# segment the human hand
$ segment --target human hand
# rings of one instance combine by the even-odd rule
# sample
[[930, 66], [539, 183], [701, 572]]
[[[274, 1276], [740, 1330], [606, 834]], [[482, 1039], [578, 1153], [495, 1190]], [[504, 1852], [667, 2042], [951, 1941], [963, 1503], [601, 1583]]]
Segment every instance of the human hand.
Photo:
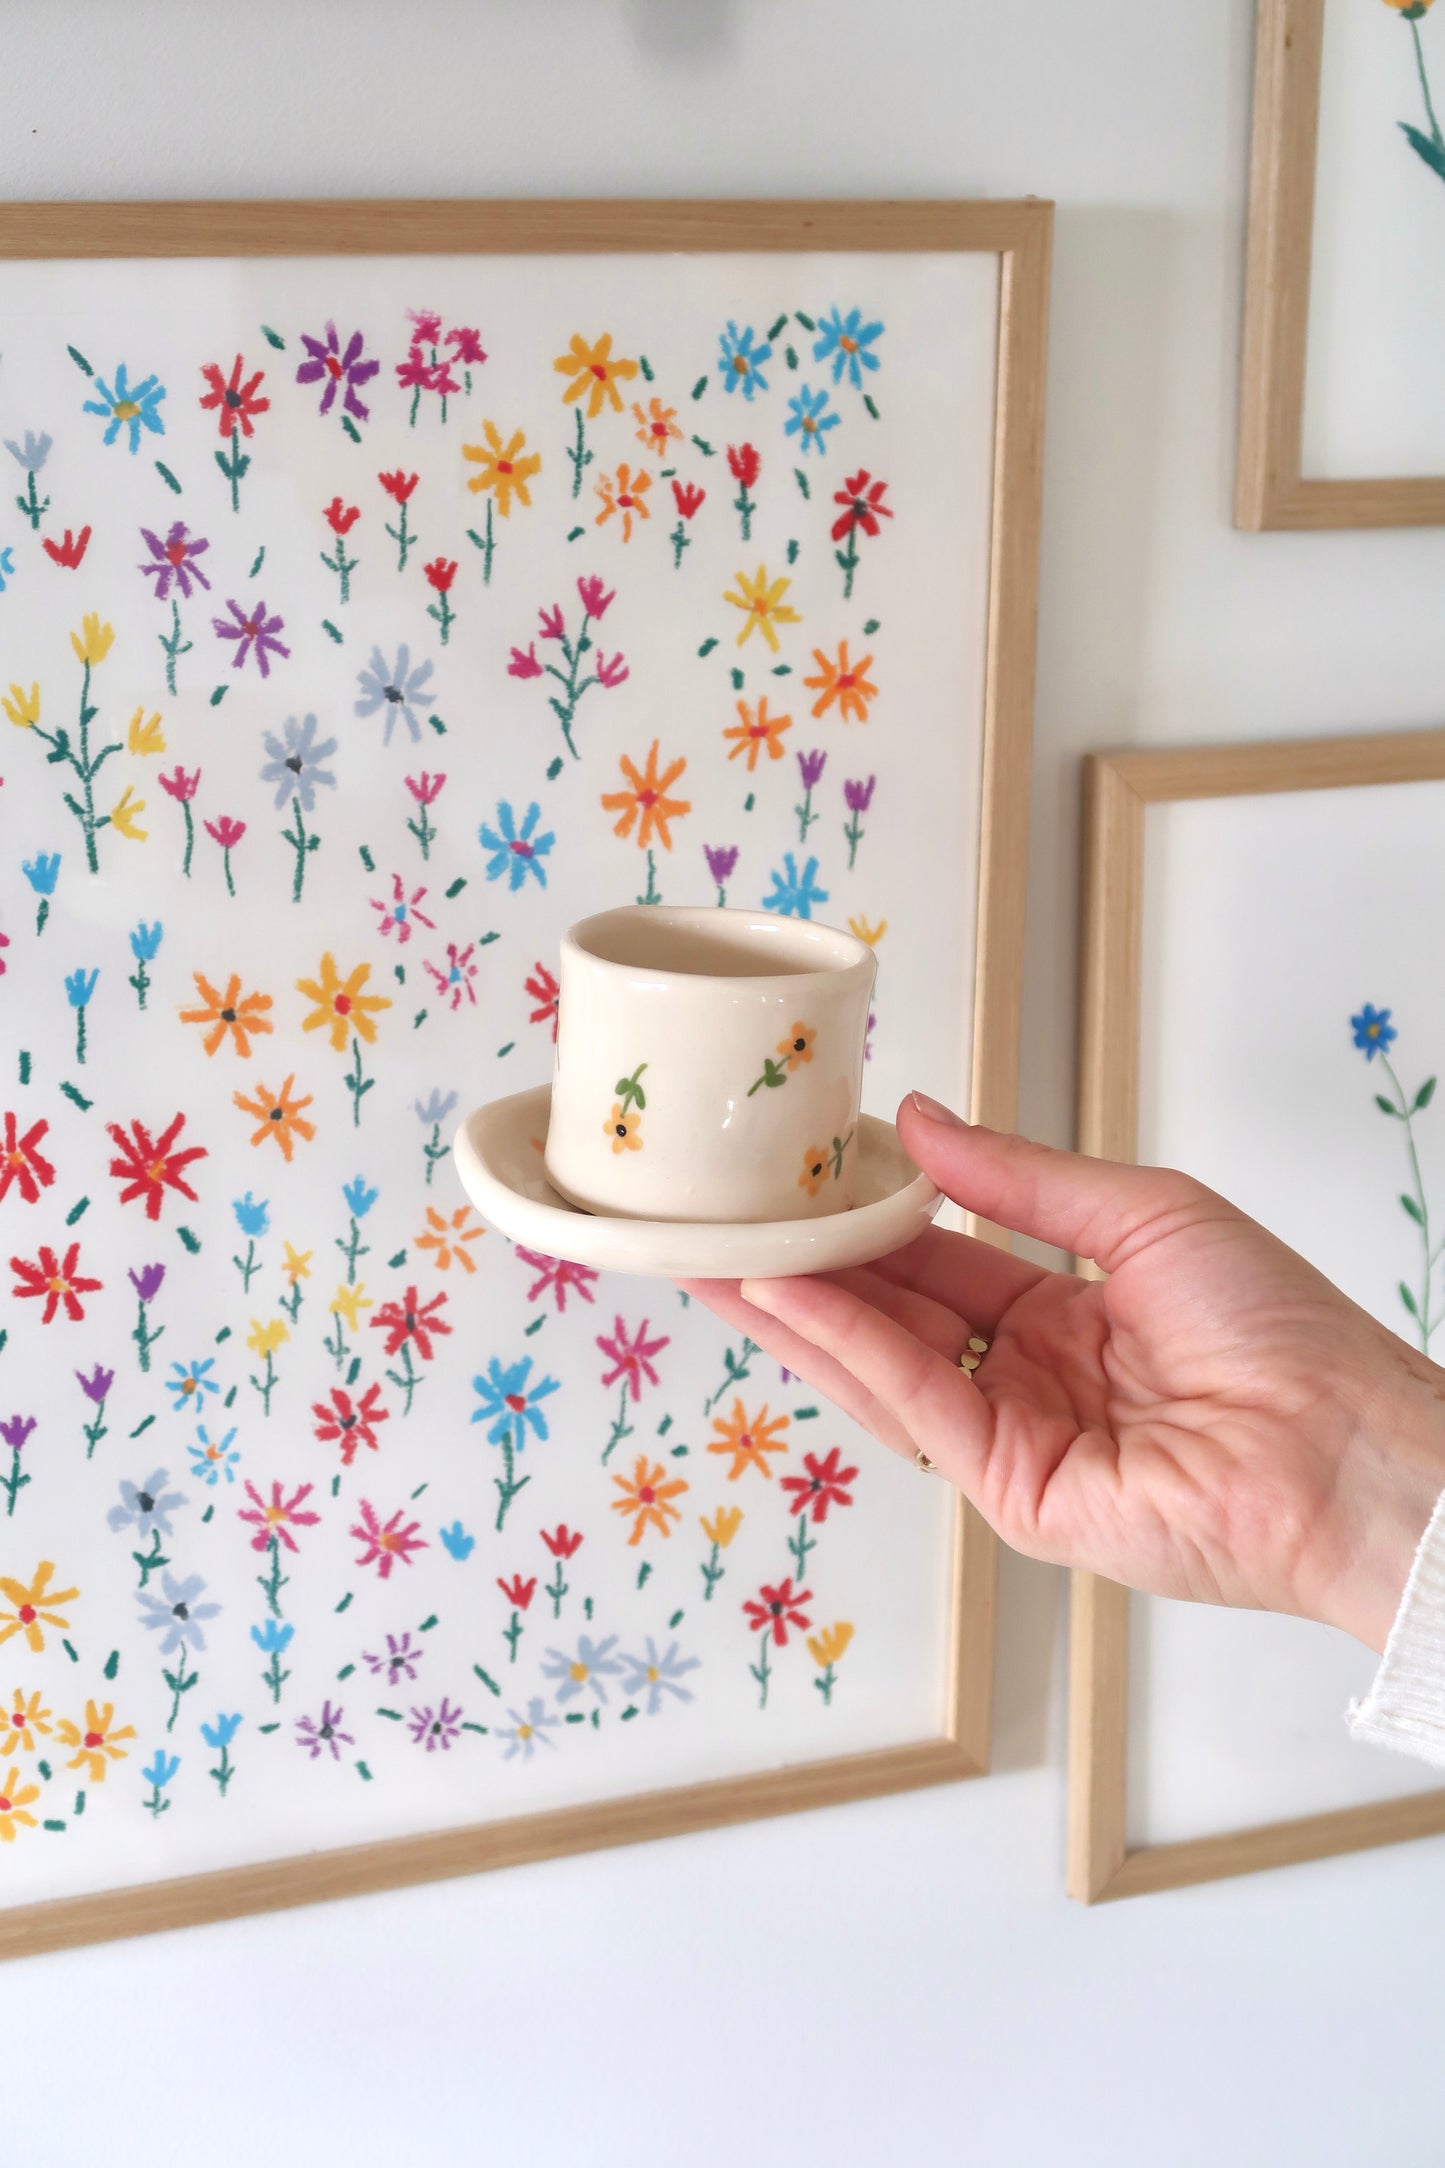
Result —
[[[1445, 1372], [1387, 1330], [1296, 1254], [1222, 1198], [1182, 1174], [1084, 1158], [969, 1125], [916, 1093], [898, 1110], [903, 1146], [948, 1196], [981, 1218], [1094, 1260], [1108, 1277], [1094, 1281], [1037, 1267], [981, 1241], [935, 1228], [873, 1266], [817, 1278], [681, 1284], [908, 1459], [922, 1452], [1017, 1550], [1160, 1594], [1307, 1615], [1382, 1649], [1418, 1542], [1445, 1482]], [[974, 1377], [958, 1361], [975, 1334], [991, 1343]]]

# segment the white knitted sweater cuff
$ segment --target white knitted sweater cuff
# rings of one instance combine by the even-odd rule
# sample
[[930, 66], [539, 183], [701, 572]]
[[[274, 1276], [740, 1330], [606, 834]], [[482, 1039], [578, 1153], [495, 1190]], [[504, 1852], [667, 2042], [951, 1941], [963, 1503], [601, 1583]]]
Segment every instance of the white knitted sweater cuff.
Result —
[[1354, 1739], [1395, 1749], [1445, 1768], [1445, 1496], [1442, 1492], [1419, 1546], [1377, 1674], [1366, 1697], [1350, 1704], [1346, 1721]]

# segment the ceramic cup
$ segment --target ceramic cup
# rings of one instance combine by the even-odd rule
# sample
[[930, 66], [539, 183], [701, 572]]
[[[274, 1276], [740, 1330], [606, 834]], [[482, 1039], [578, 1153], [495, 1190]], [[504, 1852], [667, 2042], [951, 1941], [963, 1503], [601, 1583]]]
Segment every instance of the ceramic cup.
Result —
[[653, 905], [610, 910], [576, 924], [562, 940], [557, 1049], [545, 1162], [551, 1184], [570, 1202], [596, 1213], [670, 1221], [750, 1222], [812, 1218], [846, 1211], [854, 1201], [863, 1056], [875, 964], [871, 949], [851, 935], [816, 923], [742, 911]]

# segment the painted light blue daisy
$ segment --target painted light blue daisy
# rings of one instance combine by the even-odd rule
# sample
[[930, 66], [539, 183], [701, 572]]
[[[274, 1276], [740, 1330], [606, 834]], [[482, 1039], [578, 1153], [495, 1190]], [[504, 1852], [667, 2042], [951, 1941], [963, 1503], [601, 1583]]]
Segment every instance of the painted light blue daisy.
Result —
[[757, 340], [751, 325], [739, 333], [735, 321], [729, 320], [726, 330], [720, 336], [721, 357], [717, 365], [724, 379], [725, 390], [730, 394], [740, 388], [749, 403], [757, 390], [767, 390], [768, 382], [761, 367], [771, 359], [772, 347], [766, 340]]
[[46, 897], [54, 895], [62, 858], [59, 853], [45, 854], [41, 853], [33, 861], [22, 861], [22, 872], [36, 894]]
[[241, 1726], [244, 1717], [239, 1713], [229, 1714], [218, 1714], [213, 1724], [201, 1723], [200, 1730], [204, 1742], [213, 1750], [221, 1750], [228, 1746]]
[[242, 1456], [232, 1445], [237, 1433], [233, 1426], [220, 1441], [212, 1441], [205, 1426], [197, 1425], [197, 1443], [187, 1448], [192, 1463], [191, 1474], [211, 1488], [216, 1487], [222, 1476], [228, 1485], [235, 1481], [235, 1468]]
[[600, 1704], [608, 1701], [604, 1678], [620, 1676], [624, 1663], [612, 1654], [618, 1637], [614, 1634], [599, 1642], [582, 1633], [578, 1638], [575, 1653], [571, 1655], [559, 1649], [549, 1649], [541, 1669], [543, 1676], [557, 1683], [556, 1700], [561, 1704], [590, 1690]]
[[74, 1008], [85, 1008], [91, 1002], [98, 979], [98, 969], [87, 970], [77, 969], [64, 977], [64, 984], [69, 1003]]
[[15, 573], [13, 547], [7, 546], [0, 549], [0, 594], [5, 591], [9, 580]]
[[387, 664], [379, 648], [374, 646], [369, 664], [357, 674], [362, 696], [355, 702], [355, 714], [365, 717], [383, 711], [385, 717], [383, 743], [389, 745], [398, 716], [405, 721], [411, 741], [420, 742], [427, 708], [431, 700], [430, 682], [434, 664], [429, 660], [412, 665], [408, 644], [398, 646], [394, 667]]
[[52, 440], [48, 434], [26, 430], [19, 444], [14, 439], [4, 439], [5, 447], [23, 470], [37, 475], [42, 471], [52, 446]]
[[109, 1527], [116, 1532], [132, 1526], [144, 1541], [155, 1528], [168, 1540], [172, 1534], [169, 1516], [179, 1507], [187, 1503], [184, 1492], [167, 1490], [168, 1474], [166, 1469], [158, 1468], [139, 1485], [123, 1479], [119, 1483], [121, 1503], [110, 1508], [107, 1517]]
[[821, 455], [825, 448], [827, 431], [838, 425], [841, 416], [830, 410], [827, 390], [813, 390], [805, 385], [788, 402], [788, 419], [785, 424], [785, 434], [799, 437], [804, 455], [815, 450]]
[[646, 1658], [624, 1652], [621, 1661], [629, 1669], [622, 1686], [623, 1693], [633, 1700], [646, 1696], [644, 1708], [648, 1716], [656, 1714], [667, 1694], [683, 1702], [693, 1699], [692, 1691], [678, 1683], [687, 1672], [699, 1667], [699, 1658], [680, 1656], [676, 1640], [670, 1642], [665, 1653], [660, 1654], [653, 1639], [650, 1635], [646, 1640]]
[[242, 1233], [254, 1238], [264, 1235], [269, 1229], [269, 1208], [268, 1201], [255, 1201], [248, 1190], [243, 1197], [233, 1201], [232, 1210]]
[[825, 904], [829, 899], [829, 893], [816, 885], [818, 862], [817, 857], [809, 857], [800, 876], [794, 854], [790, 852], [784, 854], [783, 871], [772, 871], [773, 891], [763, 899], [763, 909], [782, 915], [811, 919], [814, 904]]
[[542, 1696], [535, 1696], [528, 1702], [525, 1716], [512, 1707], [506, 1712], [512, 1721], [510, 1727], [494, 1727], [494, 1736], [509, 1742], [503, 1759], [510, 1760], [520, 1755], [525, 1759], [530, 1759], [538, 1743], [555, 1748], [555, 1743], [547, 1735], [548, 1729], [560, 1726], [562, 1719], [547, 1712]]
[[379, 1197], [379, 1189], [368, 1186], [364, 1178], [358, 1175], [342, 1187], [342, 1194], [350, 1212], [357, 1219], [365, 1218]]
[[505, 1368], [495, 1356], [489, 1361], [487, 1377], [473, 1377], [473, 1387], [483, 1404], [471, 1414], [471, 1422], [491, 1422], [487, 1435], [490, 1443], [501, 1444], [509, 1440], [517, 1452], [524, 1448], [529, 1430], [542, 1441], [549, 1436], [546, 1418], [537, 1403], [558, 1389], [558, 1380], [544, 1376], [535, 1386], [529, 1383], [533, 1360], [526, 1357]]
[[129, 934], [129, 943], [133, 956], [138, 963], [153, 961], [158, 953], [163, 937], [163, 924], [158, 921], [148, 926], [142, 919]]
[[443, 1094], [439, 1089], [434, 1089], [425, 1100], [414, 1101], [414, 1110], [418, 1118], [424, 1126], [440, 1125], [447, 1120], [457, 1104], [457, 1094], [455, 1090]]
[[835, 306], [828, 315], [820, 317], [818, 323], [819, 336], [813, 348], [813, 359], [820, 362], [831, 361], [834, 386], [840, 385], [845, 371], [854, 389], [863, 389], [863, 370], [877, 371], [880, 366], [879, 358], [871, 349], [885, 328], [881, 320], [864, 325], [861, 309], [854, 307], [845, 315]]
[[166, 1387], [175, 1397], [173, 1405], [178, 1412], [201, 1403], [206, 1393], [219, 1394], [219, 1383], [208, 1376], [215, 1366], [215, 1358], [207, 1358], [188, 1363], [172, 1362], [171, 1367], [172, 1376], [165, 1381]]
[[551, 850], [555, 840], [553, 831], [537, 837], [534, 832], [541, 817], [540, 805], [535, 802], [530, 804], [520, 830], [516, 827], [513, 809], [508, 801], [500, 801], [497, 807], [497, 827], [483, 822], [478, 835], [484, 849], [491, 853], [486, 870], [489, 881], [508, 873], [512, 892], [521, 889], [529, 873], [545, 888], [546, 870], [541, 861]]
[[270, 757], [259, 772], [262, 781], [275, 786], [274, 808], [281, 810], [292, 797], [299, 797], [306, 814], [313, 811], [317, 787], [335, 788], [336, 778], [323, 764], [336, 752], [337, 740], [330, 738], [317, 742], [318, 721], [316, 715], [308, 713], [302, 718], [288, 717], [283, 726], [284, 737], [280, 739], [270, 730], [263, 733], [264, 746]]
[[1367, 1060], [1372, 1060], [1378, 1052], [1383, 1055], [1399, 1034], [1390, 1021], [1392, 1012], [1389, 1008], [1377, 1009], [1367, 1002], [1360, 1013], [1351, 1017], [1350, 1021], [1354, 1036], [1354, 1046], [1366, 1054]]
[[123, 427], [128, 431], [128, 448], [132, 456], [138, 452], [142, 428], [158, 435], [164, 434], [164, 423], [157, 409], [167, 394], [154, 373], [131, 387], [126, 366], [122, 361], [116, 368], [113, 393], [99, 374], [92, 379], [98, 398], [85, 401], [83, 411], [107, 417], [108, 423], [103, 442], [108, 446], [114, 443]]
[[250, 1629], [250, 1637], [257, 1648], [265, 1654], [283, 1655], [293, 1639], [295, 1628], [291, 1623], [278, 1621], [273, 1618], [268, 1618], [259, 1625], [253, 1625]]
[[204, 1622], [220, 1614], [221, 1607], [218, 1603], [201, 1601], [206, 1585], [201, 1575], [192, 1575], [180, 1580], [167, 1571], [162, 1574], [162, 1596], [148, 1590], [137, 1591], [136, 1599], [140, 1608], [142, 1625], [161, 1634], [159, 1646], [161, 1655], [170, 1655], [183, 1648], [205, 1650]]

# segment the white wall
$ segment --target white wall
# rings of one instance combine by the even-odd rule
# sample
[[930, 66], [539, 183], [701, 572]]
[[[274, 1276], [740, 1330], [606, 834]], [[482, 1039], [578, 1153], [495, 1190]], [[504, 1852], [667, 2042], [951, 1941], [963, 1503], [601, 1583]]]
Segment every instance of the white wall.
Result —
[[[290, 1916], [31, 1962], [0, 1972], [0, 2121], [8, 2159], [134, 2164], [201, 2151], [213, 2162], [495, 2162], [867, 2167], [917, 2148], [948, 2160], [1249, 2167], [1440, 2161], [1442, 1842], [1086, 1913], [1062, 1898], [1062, 1591], [1056, 1576], [1015, 1563], [1004, 1574], [996, 1777], [980, 1785]], [[1025, 1125], [1063, 1141], [1071, 1128], [1078, 755], [1089, 746], [1439, 722], [1445, 701], [1445, 534], [1241, 538], [1229, 526], [1252, 26], [1250, 0], [1030, 0], [252, 0], [232, 9], [179, 0], [12, 0], [0, 7], [0, 197], [349, 194], [1044, 194], [1059, 202], [1050, 394], [1024, 1099]]]

